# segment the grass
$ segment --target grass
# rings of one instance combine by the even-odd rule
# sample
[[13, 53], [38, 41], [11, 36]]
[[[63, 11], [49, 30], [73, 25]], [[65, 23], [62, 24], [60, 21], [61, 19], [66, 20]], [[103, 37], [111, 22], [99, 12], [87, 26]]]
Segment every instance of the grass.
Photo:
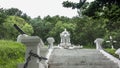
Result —
[[25, 46], [23, 44], [8, 40], [0, 40], [0, 68], [17, 68], [18, 63], [24, 62], [25, 48]]
[[95, 45], [92, 45], [91, 44], [83, 46], [83, 48], [91, 49], [95, 49]]
[[108, 48], [109, 49], [105, 49], [105, 51], [117, 58], [119, 58], [119, 55], [115, 54], [116, 49], [112, 49]]

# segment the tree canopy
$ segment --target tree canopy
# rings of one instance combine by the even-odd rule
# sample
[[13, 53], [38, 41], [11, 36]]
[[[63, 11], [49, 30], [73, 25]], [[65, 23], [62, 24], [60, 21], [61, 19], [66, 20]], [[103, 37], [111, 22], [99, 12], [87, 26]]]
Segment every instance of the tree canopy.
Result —
[[[24, 30], [27, 34], [31, 35], [33, 32], [33, 27], [28, 23], [28, 19], [22, 17], [25, 17], [23, 12], [20, 10], [16, 8], [5, 9], [1, 8], [0, 9], [0, 32], [1, 36], [0, 34], [0, 39], [10, 39], [15, 40], [17, 36], [18, 34], [19, 36], [19, 32], [16, 30], [15, 29], [13, 26], [13, 24], [17, 24], [19, 27], [23, 29], [23, 32]], [[28, 16], [26, 15], [26, 17], [30, 17]]]
[[[15, 39], [18, 34], [18, 33], [13, 27], [14, 22], [16, 24], [22, 28], [27, 34], [32, 35], [38, 36], [43, 39], [44, 42], [47, 43], [46, 38], [53, 36], [56, 42], [54, 43], [59, 44], [60, 42], [60, 33], [66, 28], [70, 33], [71, 43], [76, 45], [79, 44], [85, 46], [89, 46], [94, 47], [94, 40], [97, 38], [103, 38], [106, 40], [108, 40], [110, 35], [117, 41], [118, 41], [116, 45], [115, 43], [115, 48], [118, 48], [120, 44], [120, 26], [120, 17], [119, 19], [120, 13], [119, 14], [120, 10], [119, 0], [96, 0], [90, 3], [86, 2], [86, 0], [80, 0], [80, 2], [76, 3], [68, 1], [65, 1], [61, 4], [63, 4], [63, 7], [72, 8], [74, 11], [74, 9], [81, 10], [82, 14], [82, 17], [78, 16], [71, 18], [66, 17], [57, 15], [52, 17], [48, 15], [49, 16], [44, 17], [43, 19], [39, 16], [35, 18], [31, 18], [20, 10], [16, 8], [5, 9], [1, 8], [0, 11], [0, 39]], [[104, 47], [110, 47], [106, 45], [108, 44], [105, 43]], [[78, 13], [79, 15], [79, 12]]]
[[[19, 17], [15, 16], [9, 16], [5, 19], [5, 23], [4, 21], [2, 28], [3, 26], [3, 30], [1, 30], [5, 32], [1, 33], [1, 37], [2, 37], [6, 39], [14, 39], [12, 40], [16, 39], [19, 34], [20, 34], [14, 27], [13, 25], [16, 24], [27, 34], [30, 35], [33, 33], [33, 29], [31, 25], [30, 25], [23, 19]], [[15, 37], [16, 37], [16, 38], [15, 38]]]

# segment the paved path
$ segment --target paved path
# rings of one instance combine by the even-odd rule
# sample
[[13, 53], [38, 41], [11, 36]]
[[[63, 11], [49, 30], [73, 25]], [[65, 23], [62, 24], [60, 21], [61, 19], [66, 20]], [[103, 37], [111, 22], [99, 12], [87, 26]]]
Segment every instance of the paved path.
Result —
[[94, 49], [75, 49], [71, 50], [67, 49], [54, 49], [52, 54], [51, 54], [49, 62], [48, 60], [49, 68], [118, 68], [118, 65], [114, 63], [101, 54], [100, 52]]

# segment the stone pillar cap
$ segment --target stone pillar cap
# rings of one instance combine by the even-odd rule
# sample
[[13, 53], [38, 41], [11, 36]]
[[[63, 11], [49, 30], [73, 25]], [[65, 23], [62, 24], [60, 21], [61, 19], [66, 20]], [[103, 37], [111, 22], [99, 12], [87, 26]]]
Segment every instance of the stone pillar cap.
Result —
[[95, 43], [99, 41], [99, 42], [103, 42], [105, 40], [101, 38], [97, 38], [94, 42]]
[[37, 36], [27, 36], [29, 37], [25, 37], [21, 39], [21, 42], [24, 43], [30, 43], [28, 42], [33, 43], [39, 43], [40, 42], [40, 38]]
[[48, 37], [47, 40], [49, 42], [55, 42], [54, 38], [52, 37]]

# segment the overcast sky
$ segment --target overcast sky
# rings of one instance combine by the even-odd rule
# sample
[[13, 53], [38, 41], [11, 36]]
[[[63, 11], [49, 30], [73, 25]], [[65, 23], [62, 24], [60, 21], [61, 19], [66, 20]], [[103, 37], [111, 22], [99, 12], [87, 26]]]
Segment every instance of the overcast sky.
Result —
[[[62, 6], [62, 2], [64, 1], [68, 1], [66, 0], [0, 0], [0, 7], [5, 8], [13, 8], [11, 7], [16, 8], [17, 8], [21, 10], [21, 12], [22, 10], [24, 14], [25, 13], [33, 18], [38, 16], [42, 16], [40, 17], [42, 18], [48, 15], [53, 16], [58, 15], [63, 16], [72, 17], [77, 15], [77, 11], [76, 13], [77, 10], [73, 10], [70, 8], [65, 8]], [[70, 1], [75, 2], [79, 2], [79, 0], [67, 0]], [[86, 0], [90, 2], [94, 0]]]

